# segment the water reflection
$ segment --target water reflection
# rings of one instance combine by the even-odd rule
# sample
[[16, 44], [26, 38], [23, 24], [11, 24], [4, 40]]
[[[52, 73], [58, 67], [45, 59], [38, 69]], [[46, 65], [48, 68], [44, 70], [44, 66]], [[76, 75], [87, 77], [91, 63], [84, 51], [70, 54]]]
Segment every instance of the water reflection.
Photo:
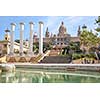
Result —
[[[67, 74], [68, 73], [64, 74], [59, 73], [55, 74], [53, 71], [53, 73], [43, 72], [38, 72], [38, 73], [34, 71], [23, 71], [19, 70], [17, 71], [12, 73], [6, 72], [2, 72], [0, 75], [0, 83], [100, 83], [100, 77], [98, 77], [98, 75], [100, 76], [99, 73], [93, 74], [95, 73], [93, 73], [92, 77], [91, 75], [87, 76], [83, 75], [81, 77], [81, 74], [78, 74], [74, 75], [73, 73]], [[93, 75], [94, 75], [96, 76], [94, 78]]]
[[15, 73], [6, 72], [8, 73], [2, 72], [0, 75], [0, 82], [3, 83], [12, 83], [15, 79]]

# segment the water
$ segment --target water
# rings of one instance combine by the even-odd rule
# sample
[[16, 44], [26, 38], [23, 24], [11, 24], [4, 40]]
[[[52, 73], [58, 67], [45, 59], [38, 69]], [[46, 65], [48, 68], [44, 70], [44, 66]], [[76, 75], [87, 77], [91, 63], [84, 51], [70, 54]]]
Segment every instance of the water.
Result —
[[27, 70], [23, 69], [25, 70], [21, 69], [17, 69], [16, 72], [11, 73], [9, 72], [4, 72], [0, 73], [0, 83], [100, 83], [100, 73], [96, 72], [85, 72], [87, 71], [83, 72], [85, 71], [77, 72], [65, 72], [51, 71], [43, 70], [45, 71], [39, 70], [35, 70], [29, 69], [31, 70], [25, 69]]

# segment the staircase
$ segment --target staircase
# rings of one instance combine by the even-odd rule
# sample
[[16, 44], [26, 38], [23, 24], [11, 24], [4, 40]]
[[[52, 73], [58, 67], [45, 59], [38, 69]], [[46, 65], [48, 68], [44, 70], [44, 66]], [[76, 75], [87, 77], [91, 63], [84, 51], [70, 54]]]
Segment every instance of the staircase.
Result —
[[60, 50], [51, 50], [49, 54], [49, 56], [56, 56], [60, 54]]
[[72, 61], [70, 56], [61, 56], [59, 55], [61, 51], [60, 49], [54, 48], [51, 50], [50, 50], [49, 54], [44, 57], [39, 63], [57, 63], [55, 64], [62, 63], [71, 63], [71, 61]]
[[47, 56], [45, 57], [44, 58], [44, 59], [39, 62], [41, 63], [71, 63], [71, 61], [69, 57], [63, 56]]

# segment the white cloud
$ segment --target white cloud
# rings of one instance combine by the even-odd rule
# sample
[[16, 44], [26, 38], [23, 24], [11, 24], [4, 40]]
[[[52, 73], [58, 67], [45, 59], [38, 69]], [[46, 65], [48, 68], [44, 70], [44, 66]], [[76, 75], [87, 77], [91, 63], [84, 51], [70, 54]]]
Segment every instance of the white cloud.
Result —
[[78, 23], [84, 19], [84, 17], [78, 16], [73, 16], [69, 21], [69, 23], [73, 24], [77, 24]]
[[92, 30], [93, 26], [92, 24], [93, 24], [94, 17], [86, 16], [51, 16], [47, 17], [46, 21], [45, 30], [47, 26], [49, 28], [49, 32], [56, 33], [57, 34], [58, 33], [58, 29], [62, 21], [64, 21], [65, 26], [67, 29], [68, 33], [75, 36], [77, 33], [78, 26], [80, 25], [83, 26], [81, 25], [86, 24], [89, 28], [90, 26]]
[[47, 19], [47, 21], [45, 27], [48, 27], [49, 28], [51, 32], [56, 32], [57, 31], [57, 27], [60, 20], [60, 17], [53, 16], [49, 16]]
[[[45, 27], [48, 27], [52, 33], [53, 31], [54, 33], [58, 31], [58, 27], [59, 27], [61, 22], [64, 21], [65, 22], [65, 26], [66, 24], [69, 25], [67, 24], [71, 25], [71, 26], [76, 24], [83, 20], [84, 18], [80, 16], [63, 16], [65, 17], [59, 16], [49, 16], [47, 19], [47, 21]], [[66, 27], [67, 27], [67, 26], [66, 25]]]

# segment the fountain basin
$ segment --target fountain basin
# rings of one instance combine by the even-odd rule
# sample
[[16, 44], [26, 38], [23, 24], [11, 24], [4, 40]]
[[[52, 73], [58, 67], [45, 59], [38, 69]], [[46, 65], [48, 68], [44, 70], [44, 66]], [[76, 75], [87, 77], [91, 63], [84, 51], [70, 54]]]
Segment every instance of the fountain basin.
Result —
[[15, 70], [16, 69], [14, 64], [0, 64], [0, 70], [3, 72], [14, 72]]

